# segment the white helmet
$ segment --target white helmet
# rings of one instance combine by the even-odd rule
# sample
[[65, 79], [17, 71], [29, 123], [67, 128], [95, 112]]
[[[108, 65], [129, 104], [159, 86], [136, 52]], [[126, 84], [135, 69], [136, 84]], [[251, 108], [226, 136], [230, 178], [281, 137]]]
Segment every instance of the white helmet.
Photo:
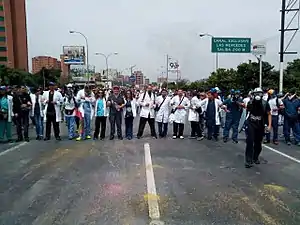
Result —
[[74, 86], [70, 83], [65, 86], [68, 88], [72, 88]]
[[259, 87], [258, 87], [254, 89], [253, 92], [254, 93], [263, 93], [263, 90]]

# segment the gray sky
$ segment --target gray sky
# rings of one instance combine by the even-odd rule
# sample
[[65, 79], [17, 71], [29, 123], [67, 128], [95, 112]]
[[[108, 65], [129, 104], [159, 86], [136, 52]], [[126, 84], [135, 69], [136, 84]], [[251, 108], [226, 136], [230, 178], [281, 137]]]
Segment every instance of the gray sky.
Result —
[[[207, 77], [215, 68], [214, 56], [210, 51], [210, 37], [200, 38], [196, 35], [202, 32], [209, 33], [215, 36], [223, 36], [252, 37], [252, 42], [268, 39], [266, 60], [278, 67], [279, 63], [278, 51], [279, 47], [280, 9], [281, 0], [254, 0], [250, 1], [240, 0], [184, 0], [84, 0], [53, 0], [49, 1], [41, 0], [27, 0], [27, 18], [29, 53], [30, 58], [40, 55], [47, 55], [59, 58], [63, 45], [84, 45], [84, 40], [80, 35], [69, 34], [68, 30], [76, 30], [85, 34], [89, 41], [89, 56], [90, 64], [95, 65], [97, 70], [103, 69], [105, 64], [104, 57], [94, 55], [95, 51], [107, 54], [113, 52], [118, 52], [119, 56], [113, 56], [109, 61], [109, 66], [121, 70], [135, 64], [143, 71], [146, 76], [153, 80], [160, 74], [161, 66], [166, 65], [166, 53], [179, 61], [182, 77], [192, 80], [196, 80]], [[249, 54], [220, 54], [219, 67], [236, 67], [239, 63], [255, 58]], [[292, 50], [300, 50], [300, 39], [298, 34], [292, 45]], [[291, 60], [298, 56], [286, 56], [286, 60]], [[175, 78], [175, 74], [170, 75]]]

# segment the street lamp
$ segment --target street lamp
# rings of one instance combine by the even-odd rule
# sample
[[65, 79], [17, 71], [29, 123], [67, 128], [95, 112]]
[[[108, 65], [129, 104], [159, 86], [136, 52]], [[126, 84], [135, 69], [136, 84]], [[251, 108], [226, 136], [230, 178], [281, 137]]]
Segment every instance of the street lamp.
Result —
[[71, 30], [68, 32], [71, 34], [78, 34], [82, 36], [83, 37], [84, 37], [86, 44], [86, 67], [88, 78], [88, 83], [90, 79], [89, 72], [89, 58], [88, 51], [89, 53], [88, 48], [88, 40], [86, 36], [82, 33], [77, 31]]
[[[214, 36], [208, 33], [202, 33], [198, 35], [200, 36], [198, 37], [202, 38], [207, 36], [213, 38], [214, 38]], [[217, 72], [219, 65], [218, 66], [219, 62], [219, 56], [217, 52], [216, 54], [216, 72]]]
[[106, 65], [107, 79], [106, 84], [107, 86], [108, 76], [108, 70], [109, 72], [108, 67], [108, 58], [113, 55], [118, 55], [118, 52], [113, 52], [115, 53], [111, 53], [107, 55], [106, 55], [103, 53], [96, 53], [94, 54], [98, 56], [99, 55], [100, 55], [104, 57], [105, 59]]

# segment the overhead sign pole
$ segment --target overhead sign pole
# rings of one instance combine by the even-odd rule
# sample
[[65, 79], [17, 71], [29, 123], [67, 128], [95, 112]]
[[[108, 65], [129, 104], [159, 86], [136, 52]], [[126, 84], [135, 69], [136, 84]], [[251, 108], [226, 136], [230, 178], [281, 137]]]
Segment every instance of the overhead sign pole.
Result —
[[256, 56], [258, 58], [259, 62], [259, 87], [262, 88], [262, 80], [263, 76], [262, 71], [262, 65], [263, 61], [262, 60], [264, 54], [265, 56], [266, 52], [266, 44], [264, 43], [255, 43], [253, 44], [252, 45], [252, 54]]

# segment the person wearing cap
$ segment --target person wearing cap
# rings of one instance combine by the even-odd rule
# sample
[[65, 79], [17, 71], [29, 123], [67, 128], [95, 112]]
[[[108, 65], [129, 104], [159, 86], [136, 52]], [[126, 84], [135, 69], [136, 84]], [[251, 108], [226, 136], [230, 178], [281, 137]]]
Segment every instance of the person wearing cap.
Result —
[[5, 142], [5, 138], [4, 135], [6, 135], [6, 141], [11, 142], [12, 142], [12, 113], [13, 115], [12, 108], [12, 104], [13, 98], [7, 91], [5, 86], [1, 86], [0, 89], [0, 143], [1, 143]]
[[297, 89], [293, 88], [287, 94], [286, 98], [283, 99], [284, 109], [285, 107], [284, 114], [284, 118], [283, 131], [285, 139], [287, 145], [291, 145], [290, 134], [290, 130], [292, 129], [295, 139], [296, 144], [300, 147], [300, 127], [298, 117], [298, 113], [300, 109], [300, 101], [297, 97], [296, 94], [296, 90]]
[[149, 123], [151, 135], [153, 138], [157, 138], [156, 132], [155, 129], [155, 110], [154, 112], [155, 104], [155, 96], [153, 92], [152, 91], [152, 86], [148, 85], [146, 90], [143, 91], [145, 92], [139, 96], [138, 103], [141, 107], [140, 112], [140, 118], [138, 130], [137, 134], [137, 138], [140, 139], [143, 135], [144, 129], [147, 121]]
[[123, 112], [123, 108], [125, 105], [124, 97], [119, 94], [120, 89], [118, 86], [114, 86], [113, 89], [113, 94], [108, 97], [107, 102], [107, 106], [109, 107], [109, 111], [110, 131], [110, 140], [113, 140], [115, 135], [115, 127], [117, 127], [117, 135], [119, 140], [121, 140], [123, 139], [122, 132], [122, 124]]
[[56, 140], [60, 141], [61, 140], [60, 135], [60, 123], [62, 120], [62, 116], [60, 108], [63, 102], [63, 98], [60, 92], [56, 91], [55, 88], [55, 83], [51, 82], [49, 84], [49, 91], [45, 91], [43, 94], [43, 103], [45, 108], [44, 111], [44, 120], [46, 123], [45, 137], [44, 140], [46, 141], [50, 140], [51, 132], [51, 124], [53, 125], [54, 135], [56, 139]]
[[43, 99], [41, 93], [41, 89], [32, 88], [32, 94], [30, 94], [32, 104], [31, 115], [35, 123], [36, 133], [36, 140], [41, 140], [43, 139], [44, 129], [44, 117], [43, 110], [44, 108], [43, 103]]
[[79, 136], [76, 140], [79, 141], [83, 139], [87, 140], [91, 139], [91, 122], [94, 115], [94, 111], [93, 106], [95, 99], [94, 93], [93, 93], [88, 85], [86, 85], [83, 89], [78, 92], [76, 98], [78, 105], [78, 110], [81, 114], [82, 118], [81, 123], [83, 125], [81, 134]]
[[[272, 119], [270, 111], [271, 111], [269, 103], [263, 99], [263, 92], [261, 88], [255, 88], [253, 92], [254, 97], [250, 101], [247, 105], [247, 110], [248, 114], [247, 119], [247, 134], [246, 139], [245, 162], [245, 168], [251, 168], [255, 162], [255, 164], [260, 164], [259, 156], [262, 150], [262, 141], [266, 130], [268, 132], [270, 131], [272, 124]], [[266, 123], [265, 120], [268, 120], [268, 127], [264, 128]]]
[[[29, 95], [26, 87], [22, 86], [18, 90], [16, 94], [13, 98], [13, 112], [16, 119], [16, 125], [17, 133], [18, 137], [17, 142], [23, 141], [23, 137], [24, 138], [26, 142], [29, 142], [29, 116], [32, 104], [31, 101], [30, 95]], [[24, 131], [24, 135], [23, 136], [22, 130]]]

